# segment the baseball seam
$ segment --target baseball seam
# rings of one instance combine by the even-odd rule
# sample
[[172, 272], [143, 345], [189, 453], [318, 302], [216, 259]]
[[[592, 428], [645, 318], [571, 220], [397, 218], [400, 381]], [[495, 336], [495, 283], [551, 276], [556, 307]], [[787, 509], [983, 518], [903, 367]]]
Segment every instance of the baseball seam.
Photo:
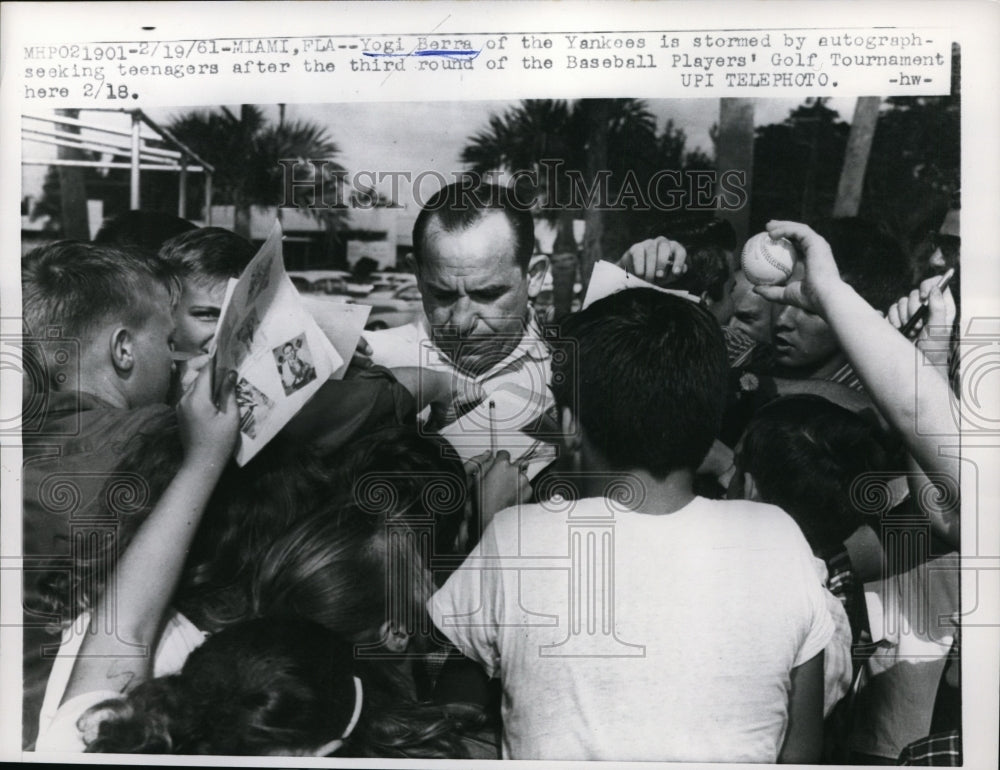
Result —
[[777, 261], [769, 252], [766, 246], [762, 241], [756, 251], [758, 256], [762, 257], [769, 264], [783, 274], [786, 278], [791, 275], [792, 270], [788, 268], [783, 264]]

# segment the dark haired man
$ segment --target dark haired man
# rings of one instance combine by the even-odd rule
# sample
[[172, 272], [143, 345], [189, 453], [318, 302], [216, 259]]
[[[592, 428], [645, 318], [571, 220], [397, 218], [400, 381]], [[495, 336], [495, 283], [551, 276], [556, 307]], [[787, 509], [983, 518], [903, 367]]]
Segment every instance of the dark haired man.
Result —
[[469, 397], [468, 407], [478, 403], [501, 384], [521, 398], [525, 406], [518, 418], [523, 426], [542, 416], [554, 403], [547, 386], [551, 352], [529, 310], [527, 270], [534, 246], [533, 216], [516, 200], [508, 188], [492, 184], [456, 182], [441, 189], [424, 205], [413, 228], [413, 264], [423, 303], [423, 317], [410, 325], [365, 335], [373, 350], [372, 361], [394, 369], [416, 367], [426, 374], [420, 384], [425, 386], [442, 374], [452, 381], [443, 401], [417, 394], [418, 404], [433, 402], [431, 424], [438, 427], [453, 421], [462, 410], [463, 392]]

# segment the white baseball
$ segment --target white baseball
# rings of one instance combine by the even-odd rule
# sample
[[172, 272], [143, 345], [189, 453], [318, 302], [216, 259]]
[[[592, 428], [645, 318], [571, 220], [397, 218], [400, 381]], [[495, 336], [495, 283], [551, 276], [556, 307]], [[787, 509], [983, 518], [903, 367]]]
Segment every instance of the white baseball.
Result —
[[741, 259], [742, 269], [747, 279], [754, 285], [770, 285], [781, 284], [790, 277], [796, 260], [794, 246], [785, 238], [773, 240], [766, 231], [750, 237], [744, 246]]

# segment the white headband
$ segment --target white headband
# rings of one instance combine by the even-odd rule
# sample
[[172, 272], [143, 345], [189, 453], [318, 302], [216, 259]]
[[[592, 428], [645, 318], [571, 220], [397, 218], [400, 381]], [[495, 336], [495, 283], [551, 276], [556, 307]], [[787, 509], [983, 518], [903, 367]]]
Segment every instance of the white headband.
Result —
[[353, 713], [349, 722], [344, 732], [340, 739], [346, 739], [354, 729], [360, 717], [363, 701], [363, 690], [361, 681], [356, 675], [353, 679], [355, 688], [355, 701]]

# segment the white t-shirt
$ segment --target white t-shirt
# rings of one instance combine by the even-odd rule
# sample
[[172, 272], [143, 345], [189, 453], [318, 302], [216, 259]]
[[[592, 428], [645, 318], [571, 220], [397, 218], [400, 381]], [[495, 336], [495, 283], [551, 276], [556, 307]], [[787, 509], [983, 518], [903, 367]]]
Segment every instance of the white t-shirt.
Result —
[[[64, 632], [60, 647], [48, 679], [40, 716], [36, 751], [84, 751], [84, 743], [78, 731], [71, 727], [89, 707], [109, 698], [122, 697], [119, 692], [84, 693], [60, 705], [71, 675], [78, 654], [90, 624], [90, 612], [84, 612]], [[207, 635], [181, 613], [173, 612], [166, 620], [154, 653], [152, 677], [168, 676], [180, 671], [189, 655], [206, 640]]]
[[434, 623], [466, 654], [503, 682], [503, 753], [506, 758], [567, 760], [572, 759], [775, 762], [785, 735], [791, 670], [821, 653], [835, 631], [810, 549], [795, 522], [777, 507], [741, 501], [725, 502], [698, 498], [673, 514], [656, 516], [627, 511], [602, 497], [529, 506], [499, 512], [473, 552], [428, 603]]

